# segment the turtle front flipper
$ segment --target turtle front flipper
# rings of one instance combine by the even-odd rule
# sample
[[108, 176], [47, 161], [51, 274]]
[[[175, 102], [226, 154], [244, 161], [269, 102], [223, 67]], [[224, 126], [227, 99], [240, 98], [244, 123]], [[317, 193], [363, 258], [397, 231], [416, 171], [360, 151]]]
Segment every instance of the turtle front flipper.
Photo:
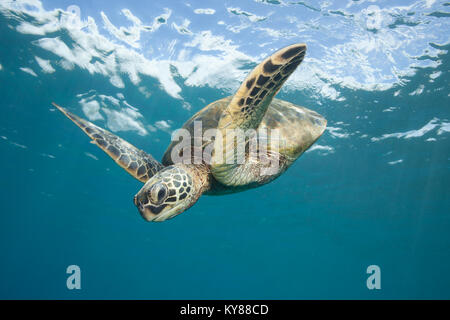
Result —
[[233, 129], [237, 128], [244, 129], [256, 129], [259, 125], [265, 114], [265, 113], [273, 98], [287, 79], [294, 71], [303, 60], [306, 50], [306, 44], [296, 44], [283, 48], [267, 58], [252, 70], [233, 97], [222, 116], [219, 123], [218, 129]]
[[294, 71], [303, 60], [306, 50], [306, 44], [295, 44], [284, 48], [276, 52], [262, 62], [252, 70], [233, 97], [221, 116], [218, 126], [218, 129], [224, 139], [215, 139], [214, 152], [212, 159], [211, 166], [212, 173], [217, 180], [223, 184], [235, 186], [257, 180], [256, 174], [248, 175], [249, 168], [244, 168], [250, 164], [238, 164], [236, 159], [242, 158], [244, 149], [237, 146], [234, 138], [226, 139], [227, 134], [227, 130], [234, 130], [238, 129], [245, 130], [258, 128], [271, 102], [282, 86], [287, 79]]
[[104, 151], [120, 166], [135, 178], [144, 183], [164, 167], [163, 165], [156, 160], [150, 155], [132, 145], [126, 141], [108, 131], [101, 128], [71, 113], [62, 107], [54, 103], [51, 103], [57, 108], [78, 126], [91, 138], [93, 143], [100, 147]]

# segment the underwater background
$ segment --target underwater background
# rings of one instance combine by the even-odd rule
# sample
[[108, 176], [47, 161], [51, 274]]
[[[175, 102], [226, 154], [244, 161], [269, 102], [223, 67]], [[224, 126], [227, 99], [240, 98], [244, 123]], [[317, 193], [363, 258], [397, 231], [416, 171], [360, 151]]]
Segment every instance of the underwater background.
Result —
[[[450, 3], [443, 1], [367, 1], [363, 0], [323, 1], [258, 0], [254, 1], [108, 1], [0, 0], [0, 299], [446, 299], [450, 298], [450, 93], [449, 89]], [[170, 141], [171, 133], [209, 102], [233, 94], [248, 72], [268, 55], [286, 45], [302, 42], [309, 46], [305, 59], [276, 97], [317, 111], [329, 120], [325, 134], [278, 179], [263, 187], [221, 197], [203, 196], [191, 209], [164, 223], [145, 223], [133, 203], [133, 197], [142, 186], [92, 143], [86, 135], [52, 106], [52, 101], [109, 130], [160, 159]], [[81, 290], [67, 290], [67, 266], [78, 265], [81, 270]], [[369, 290], [366, 285], [369, 265], [379, 265], [381, 272], [381, 289]]]

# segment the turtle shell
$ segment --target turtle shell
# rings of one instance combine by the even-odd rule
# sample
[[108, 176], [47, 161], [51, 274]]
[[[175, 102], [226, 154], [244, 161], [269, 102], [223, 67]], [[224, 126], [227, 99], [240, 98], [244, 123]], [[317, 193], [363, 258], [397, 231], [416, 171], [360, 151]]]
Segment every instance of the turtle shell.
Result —
[[[325, 118], [316, 112], [300, 106], [298, 106], [286, 101], [274, 98], [269, 106], [263, 119], [258, 129], [267, 129], [269, 130], [278, 129], [279, 135], [279, 153], [290, 160], [289, 165], [304, 152], [321, 136], [325, 129], [327, 122]], [[202, 150], [211, 143], [199, 141], [195, 144], [194, 137], [202, 137], [206, 130], [217, 128], [218, 123], [223, 112], [233, 97], [230, 96], [211, 103], [196, 113], [181, 127], [189, 132], [191, 139], [191, 155], [196, 154], [194, 149], [199, 148]], [[172, 151], [180, 141], [172, 141], [168, 147], [163, 157], [162, 162], [165, 166], [175, 164], [172, 160]], [[202, 135], [194, 135], [195, 125], [195, 121], [200, 121], [201, 125]], [[181, 152], [181, 148], [177, 148], [177, 152]], [[198, 132], [201, 128], [197, 127]]]

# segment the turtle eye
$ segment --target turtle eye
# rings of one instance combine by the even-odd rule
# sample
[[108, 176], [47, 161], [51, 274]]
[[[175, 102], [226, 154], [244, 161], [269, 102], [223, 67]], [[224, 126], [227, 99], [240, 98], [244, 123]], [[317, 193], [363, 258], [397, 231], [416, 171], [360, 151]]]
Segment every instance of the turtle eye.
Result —
[[150, 197], [153, 203], [158, 204], [159, 204], [166, 198], [167, 194], [167, 188], [164, 184], [160, 183], [156, 183], [158, 184], [153, 185], [150, 191]]

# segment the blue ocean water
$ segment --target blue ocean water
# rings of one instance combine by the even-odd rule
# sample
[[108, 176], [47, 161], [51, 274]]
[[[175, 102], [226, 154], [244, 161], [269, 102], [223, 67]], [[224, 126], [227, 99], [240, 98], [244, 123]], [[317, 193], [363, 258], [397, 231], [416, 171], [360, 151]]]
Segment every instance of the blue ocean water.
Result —
[[[443, 1], [264, 1], [171, 1], [144, 3], [140, 1], [108, 1], [0, 0], [0, 178], [1, 187], [0, 244], [0, 299], [390, 299], [450, 299], [450, 158], [449, 67], [450, 3]], [[298, 41], [308, 44], [307, 57], [277, 97], [313, 109], [328, 119], [328, 130], [284, 175], [266, 186], [240, 193], [219, 197], [203, 196], [191, 209], [164, 223], [145, 223], [132, 202], [141, 186], [102, 152], [82, 132], [51, 105], [52, 100], [161, 159], [172, 132], [206, 104], [233, 93], [250, 70], [271, 52]], [[81, 290], [66, 289], [66, 267], [77, 264], [81, 270]], [[366, 285], [369, 265], [379, 265], [381, 272], [381, 289], [369, 290]]]

